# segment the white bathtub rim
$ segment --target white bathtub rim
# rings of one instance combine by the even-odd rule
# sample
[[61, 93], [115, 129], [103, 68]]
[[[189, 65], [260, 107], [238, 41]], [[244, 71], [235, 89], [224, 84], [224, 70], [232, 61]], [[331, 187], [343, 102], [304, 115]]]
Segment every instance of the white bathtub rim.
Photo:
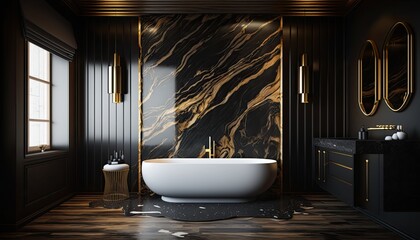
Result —
[[277, 160], [272, 159], [256, 158], [157, 158], [153, 159], [148, 159], [141, 162], [144, 164], [198, 164], [270, 164], [277, 163]]
[[278, 161], [272, 159], [250, 158], [232, 158], [234, 159], [218, 158], [157, 158], [143, 161], [142, 168], [142, 175], [146, 184], [152, 191], [161, 196], [162, 200], [166, 202], [183, 203], [233, 203], [246, 202], [250, 201], [267, 190], [275, 182]]

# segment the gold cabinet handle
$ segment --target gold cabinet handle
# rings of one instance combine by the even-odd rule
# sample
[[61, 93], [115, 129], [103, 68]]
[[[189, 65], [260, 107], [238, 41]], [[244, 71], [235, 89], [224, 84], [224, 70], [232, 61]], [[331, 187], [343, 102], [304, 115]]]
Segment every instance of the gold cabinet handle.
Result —
[[326, 151], [323, 151], [323, 182], [326, 182]]
[[365, 161], [365, 184], [366, 190], [365, 201], [368, 202], [369, 200], [369, 161], [367, 158]]
[[322, 151], [318, 150], [318, 179], [320, 182], [321, 178], [321, 152]]

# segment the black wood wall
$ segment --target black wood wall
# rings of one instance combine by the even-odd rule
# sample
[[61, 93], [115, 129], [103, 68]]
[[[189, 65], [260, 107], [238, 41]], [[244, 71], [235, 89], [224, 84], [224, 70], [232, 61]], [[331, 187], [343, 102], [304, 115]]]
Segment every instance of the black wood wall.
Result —
[[8, 61], [2, 61], [1, 70], [3, 79], [2, 84], [3, 94], [0, 94], [1, 100], [1, 104], [2, 122], [1, 126], [2, 138], [1, 148], [2, 156], [2, 166], [0, 169], [0, 181], [5, 184], [2, 191], [1, 204], [0, 224], [13, 224], [16, 220], [16, 176], [15, 176], [17, 164], [16, 163], [16, 141], [17, 135], [16, 131], [17, 127], [16, 110], [16, 92], [17, 85], [15, 80], [19, 71], [15, 64], [19, 61], [18, 52], [18, 45], [22, 43], [22, 37], [18, 28], [20, 21], [17, 8], [19, 8], [17, 2], [8, 2], [2, 7], [6, 11], [1, 17], [1, 48], [3, 57]]
[[[362, 1], [359, 6], [348, 15], [346, 19], [346, 40], [347, 38], [346, 50], [347, 74], [349, 94], [349, 136], [353, 137], [357, 137], [357, 133], [361, 126], [373, 127], [377, 124], [402, 124], [404, 129], [408, 134], [410, 140], [420, 140], [420, 127], [418, 123], [420, 116], [419, 82], [419, 78], [420, 36], [420, 16], [416, 10], [420, 9], [420, 1], [415, 0], [397, 1], [388, 0], [384, 1], [374, 0]], [[413, 31], [413, 44], [414, 48], [413, 57], [414, 62], [413, 69], [414, 94], [405, 110], [401, 112], [394, 112], [389, 109], [384, 100], [380, 101], [377, 111], [373, 116], [367, 117], [363, 115], [359, 108], [357, 98], [357, 59], [361, 49], [366, 40], [370, 39], [376, 42], [380, 57], [382, 57], [383, 44], [390, 29], [397, 21], [404, 21], [410, 25]], [[378, 139], [382, 139], [387, 135], [391, 135], [393, 131], [369, 131], [369, 137]]]
[[[343, 18], [335, 17], [284, 17], [283, 22], [283, 101], [283, 127], [284, 191], [312, 191], [316, 189], [312, 176], [313, 167], [311, 163], [312, 153], [312, 138], [317, 137], [344, 137], [346, 132], [346, 94], [344, 68], [344, 39]], [[308, 63], [310, 67], [310, 80], [311, 86], [310, 103], [302, 104], [297, 93], [298, 79], [298, 68], [301, 61], [301, 55], [305, 49], [308, 55]]]
[[77, 62], [76, 58], [70, 63], [69, 100], [70, 117], [69, 122], [69, 145], [67, 150], [48, 151], [44, 153], [26, 153], [25, 149], [26, 135], [25, 127], [26, 123], [27, 88], [26, 87], [27, 79], [25, 66], [27, 62], [25, 50], [27, 43], [23, 35], [21, 10], [18, 1], [7, 1], [3, 6], [5, 11], [2, 15], [1, 28], [1, 50], [3, 58], [7, 60], [2, 62], [1, 66], [2, 78], [2, 91], [0, 104], [2, 117], [1, 131], [2, 135], [1, 154], [0, 180], [2, 186], [0, 201], [0, 229], [14, 229], [18, 227], [70, 197], [75, 191], [75, 179], [76, 171], [75, 154], [77, 150], [76, 141], [76, 110], [75, 102], [77, 83], [74, 73]]
[[[344, 137], [346, 130], [346, 100], [344, 68], [344, 39], [343, 18], [331, 17], [284, 17], [283, 22], [283, 132], [283, 147], [284, 191], [311, 191], [316, 189], [312, 179], [312, 167], [311, 162], [313, 137]], [[102, 166], [106, 163], [108, 154], [115, 149], [124, 149], [131, 167], [130, 181], [130, 190], [137, 191], [138, 118], [137, 114], [138, 94], [137, 60], [138, 56], [137, 35], [137, 18], [85, 18], [85, 24], [83, 42], [86, 61], [84, 95], [85, 107], [84, 128], [85, 151], [81, 166], [83, 183], [81, 191], [103, 191], [103, 181]], [[115, 26], [117, 26], [117, 49], [126, 65], [128, 84], [129, 88], [123, 103], [117, 105], [112, 103], [107, 92], [107, 71], [114, 48], [114, 40]], [[300, 61], [300, 56], [305, 48], [305, 38], [311, 73], [311, 98], [309, 104], [300, 104], [297, 92], [297, 74]]]
[[[129, 176], [130, 190], [137, 191], [138, 133], [138, 59], [139, 55], [138, 40], [138, 17], [126, 18], [115, 17], [103, 18], [93, 18], [85, 18], [82, 40], [82, 52], [85, 57], [83, 68], [84, 87], [82, 100], [84, 104], [84, 152], [81, 157], [79, 167], [82, 180], [81, 191], [96, 192], [103, 191], [104, 180], [102, 171], [103, 165], [107, 163], [108, 157], [115, 150], [124, 150], [125, 160], [131, 167]], [[113, 54], [115, 49], [120, 54], [124, 83], [124, 102], [117, 104], [113, 103], [108, 90], [108, 67], [112, 62]]]

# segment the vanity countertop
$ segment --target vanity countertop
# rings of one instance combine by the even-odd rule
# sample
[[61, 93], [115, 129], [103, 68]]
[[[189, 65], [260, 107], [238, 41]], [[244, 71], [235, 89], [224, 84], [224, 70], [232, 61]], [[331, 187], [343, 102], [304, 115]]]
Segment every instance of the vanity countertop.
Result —
[[353, 138], [314, 138], [313, 142], [314, 146], [321, 147], [338, 151], [345, 153], [352, 154], [374, 154], [395, 153], [399, 153], [397, 152], [412, 150], [420, 147], [420, 141], [406, 140], [393, 140], [389, 141], [381, 140], [360, 140]]

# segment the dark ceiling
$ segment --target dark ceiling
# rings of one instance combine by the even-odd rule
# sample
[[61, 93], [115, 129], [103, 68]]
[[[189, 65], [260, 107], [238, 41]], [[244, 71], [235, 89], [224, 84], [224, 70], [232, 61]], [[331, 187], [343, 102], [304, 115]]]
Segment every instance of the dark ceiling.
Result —
[[343, 16], [356, 6], [362, 0], [124, 0], [117, 1], [111, 0], [54, 0], [56, 1], [48, 1], [57, 7], [64, 8], [78, 16], [138, 16], [144, 14], [172, 14], [176, 13], [180, 14], [203, 13], [225, 13], [274, 14], [285, 16]]

